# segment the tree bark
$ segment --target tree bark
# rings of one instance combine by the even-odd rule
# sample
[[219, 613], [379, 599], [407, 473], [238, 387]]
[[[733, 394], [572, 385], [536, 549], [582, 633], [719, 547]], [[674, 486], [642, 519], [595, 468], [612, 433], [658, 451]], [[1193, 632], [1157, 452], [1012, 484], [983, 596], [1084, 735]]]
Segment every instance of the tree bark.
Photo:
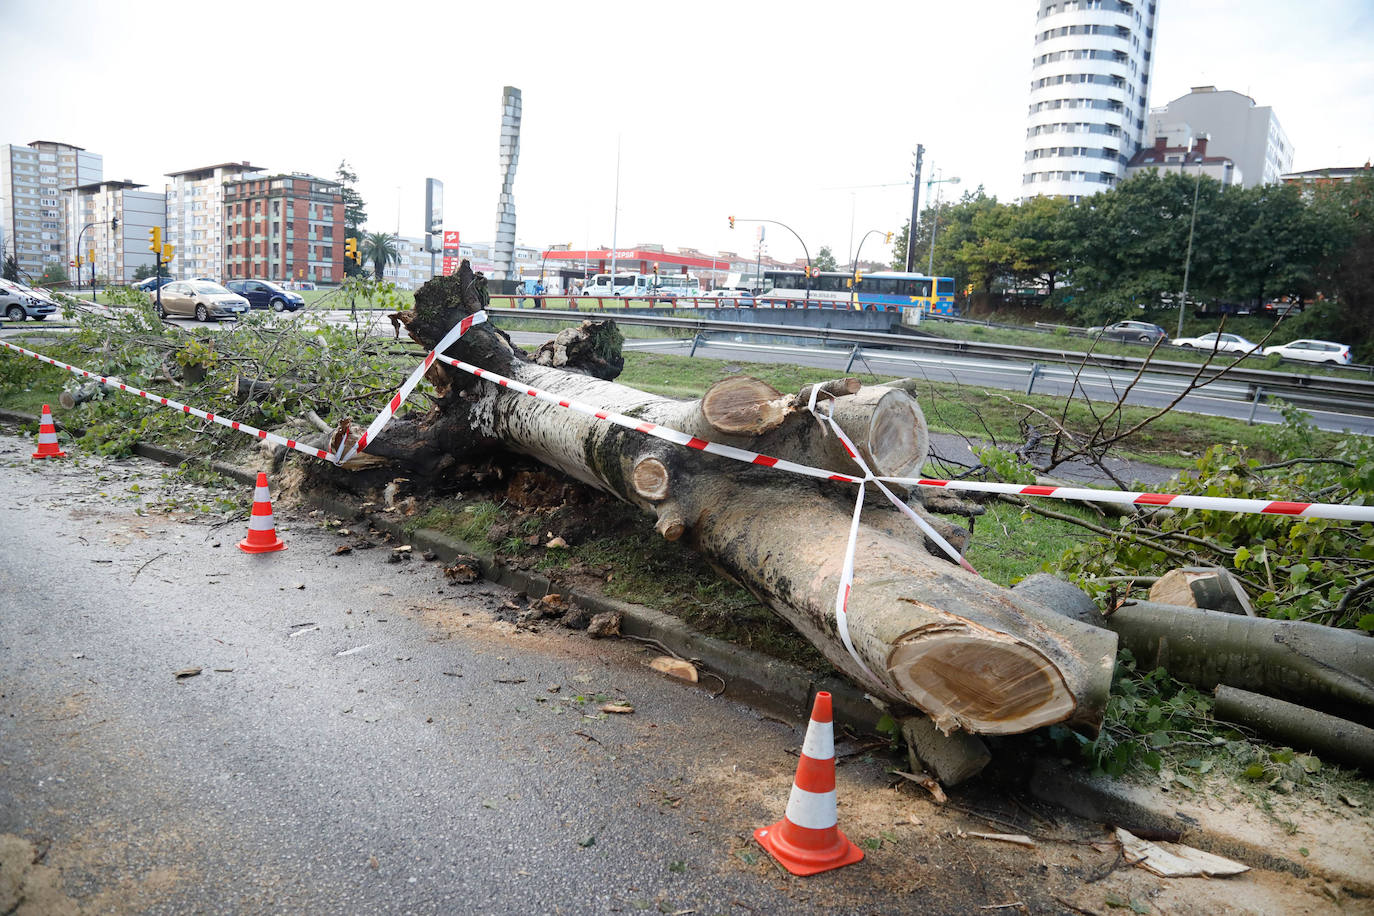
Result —
[[1251, 728], [1263, 736], [1294, 748], [1314, 752], [1324, 760], [1341, 763], [1362, 769], [1366, 774], [1374, 774], [1374, 729], [1304, 707], [1240, 689], [1219, 685], [1216, 689], [1215, 715], [1217, 719]]
[[[510, 388], [479, 379], [436, 361], [428, 372], [439, 398], [433, 411], [420, 421], [395, 420], [363, 455], [401, 461], [414, 479], [481, 447], [521, 453], [641, 508], [656, 517], [658, 530], [669, 540], [683, 538], [808, 637], [833, 664], [878, 697], [922, 709], [946, 734], [956, 728], [987, 734], [1012, 734], [1063, 721], [1100, 726], [1115, 659], [1115, 638], [988, 582], [922, 549], [918, 532], [894, 511], [866, 507], [860, 529], [847, 617], [854, 654], [844, 646], [835, 610], [856, 488], [787, 474], [677, 446], [525, 395], [531, 387], [716, 442], [850, 474], [858, 468], [837, 462], [837, 444], [805, 410], [803, 392], [787, 398], [753, 380], [733, 382], [699, 401], [675, 401], [574, 372], [576, 360], [560, 357], [561, 368], [531, 363], [500, 331], [485, 323], [449, 347], [448, 355], [515, 380]], [[896, 388], [860, 389], [829, 382], [835, 418], [882, 473], [906, 473], [924, 458], [924, 423], [913, 399]], [[459, 320], [486, 305], [485, 283], [464, 264], [458, 275], [429, 282], [416, 294], [416, 309], [391, 319], [429, 349]], [[585, 346], [566, 339], [553, 354], [593, 353], [592, 372], [614, 364], [602, 344], [619, 336], [608, 323], [585, 322], [581, 333], [595, 340]]]

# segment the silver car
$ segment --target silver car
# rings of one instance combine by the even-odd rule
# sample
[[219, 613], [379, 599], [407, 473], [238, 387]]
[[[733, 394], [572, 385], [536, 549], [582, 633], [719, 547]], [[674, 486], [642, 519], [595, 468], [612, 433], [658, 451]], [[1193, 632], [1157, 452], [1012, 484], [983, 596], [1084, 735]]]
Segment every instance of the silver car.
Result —
[[161, 288], [160, 306], [155, 299], [154, 308], [159, 318], [170, 316], [179, 317], [193, 317], [199, 321], [224, 318], [235, 318], [249, 311], [249, 304], [247, 300], [216, 283], [204, 280], [175, 281]]

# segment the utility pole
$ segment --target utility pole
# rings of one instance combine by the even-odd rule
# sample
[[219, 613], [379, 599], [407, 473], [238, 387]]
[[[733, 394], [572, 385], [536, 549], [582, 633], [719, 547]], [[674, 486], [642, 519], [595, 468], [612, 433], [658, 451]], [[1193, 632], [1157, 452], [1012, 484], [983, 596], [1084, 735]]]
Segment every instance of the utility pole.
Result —
[[919, 199], [920, 179], [924, 149], [923, 145], [918, 144], [916, 148], [913, 179], [913, 187], [912, 206], [908, 234], [908, 242], [905, 269], [908, 274], [914, 272], [914, 248], [919, 210]]

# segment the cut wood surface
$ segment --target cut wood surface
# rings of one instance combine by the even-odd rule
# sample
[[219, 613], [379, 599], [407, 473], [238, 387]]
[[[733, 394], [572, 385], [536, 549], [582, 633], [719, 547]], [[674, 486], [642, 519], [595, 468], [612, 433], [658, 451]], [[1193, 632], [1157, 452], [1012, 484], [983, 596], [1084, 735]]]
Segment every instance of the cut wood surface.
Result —
[[[856, 491], [855, 486], [798, 477], [684, 448], [524, 395], [527, 386], [725, 444], [832, 470], [855, 471], [836, 460], [837, 441], [808, 412], [794, 408], [801, 395], [784, 396], [753, 381], [731, 383], [729, 397], [679, 402], [580, 373], [571, 356], [559, 367], [534, 364], [489, 322], [475, 328], [449, 348], [448, 355], [515, 379], [520, 390], [497, 386], [437, 362], [428, 370], [438, 406], [422, 419], [397, 418], [365, 453], [402, 463], [413, 480], [429, 479], [482, 450], [520, 453], [637, 506], [656, 517], [664, 537], [679, 537], [702, 552], [714, 566], [748, 588], [817, 646], [830, 662], [877, 697], [924, 710], [941, 730], [1007, 735], [1066, 720], [1099, 727], [1115, 661], [1115, 636], [1078, 622], [927, 553], [915, 528], [890, 509], [866, 508], [859, 529], [847, 620], [854, 653], [844, 645], [835, 611]], [[846, 382], [824, 390], [837, 419], [881, 473], [902, 473], [919, 463], [926, 433], [919, 406], [900, 388], [857, 389]], [[416, 293], [416, 310], [392, 316], [417, 342], [429, 349], [461, 318], [483, 306], [486, 288], [465, 263], [457, 276], [433, 280]], [[579, 331], [587, 343], [564, 337], [560, 354], [593, 353], [593, 372], [614, 364], [605, 342], [620, 339], [610, 322], [585, 322]], [[721, 429], [760, 428], [759, 434], [727, 434]], [[776, 413], [746, 405], [783, 402]]]
[[1201, 608], [1254, 617], [1255, 613], [1241, 583], [1226, 570], [1218, 567], [1183, 567], [1170, 570], [1152, 584], [1149, 593], [1149, 600], [1157, 603]]

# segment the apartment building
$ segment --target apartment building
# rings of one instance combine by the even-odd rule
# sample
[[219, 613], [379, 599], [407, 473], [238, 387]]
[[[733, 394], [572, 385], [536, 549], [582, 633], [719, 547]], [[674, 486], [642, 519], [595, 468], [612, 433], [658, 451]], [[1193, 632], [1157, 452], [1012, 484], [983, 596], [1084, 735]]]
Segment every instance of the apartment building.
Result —
[[1189, 176], [1206, 176], [1219, 182], [1224, 186], [1242, 186], [1243, 172], [1230, 157], [1210, 154], [1208, 150], [1209, 141], [1207, 137], [1189, 138], [1187, 142], [1171, 146], [1167, 137], [1158, 137], [1152, 147], [1144, 148], [1133, 157], [1127, 167], [1127, 178], [1143, 170], [1185, 174]]
[[1061, 196], [1074, 200], [1114, 187], [1124, 176], [1127, 164], [1144, 143], [1157, 9], [1155, 1], [1125, 2], [1118, 0], [1040, 0], [1036, 17], [1023, 176], [1022, 197]]
[[1184, 145], [1189, 137], [1208, 136], [1212, 154], [1231, 158], [1245, 178], [1244, 187], [1278, 183], [1283, 175], [1291, 170], [1294, 150], [1272, 109], [1267, 106], [1258, 106], [1250, 96], [1230, 90], [1219, 90], [1212, 86], [1193, 87], [1189, 93], [1149, 112], [1149, 137], [1165, 137], [1172, 146]]
[[178, 278], [206, 277], [225, 278], [224, 209], [224, 186], [227, 181], [237, 180], [264, 170], [245, 162], [228, 162], [166, 174], [172, 180], [166, 184], [166, 241], [176, 246], [176, 256], [171, 267], [171, 274]]
[[[424, 249], [424, 237], [394, 236], [394, 243], [399, 255], [398, 261], [388, 266], [384, 273], [384, 278], [394, 283], [400, 288], [411, 290], [417, 289], [440, 271], [441, 254], [432, 254]], [[431, 272], [431, 257], [434, 257], [434, 270]], [[369, 262], [363, 266], [370, 271], [372, 266]]]
[[81, 227], [72, 227], [73, 218], [69, 218], [69, 188], [103, 179], [103, 158], [99, 155], [69, 144], [51, 141], [33, 141], [26, 145], [7, 145], [0, 148], [0, 247], [6, 257], [14, 256], [21, 271], [36, 281], [47, 263], [58, 262], [66, 266], [74, 251], [74, 244]]
[[[74, 225], [80, 227], [72, 249], [73, 257], [80, 255], [84, 263], [93, 253], [95, 276], [113, 284], [127, 284], [133, 281], [139, 268], [155, 269], [155, 254], [149, 248], [149, 230], [155, 227], [164, 227], [166, 199], [164, 193], [138, 190], [147, 186], [126, 180], [95, 182], [74, 188]], [[80, 285], [90, 283], [91, 267], [87, 262], [82, 268]], [[173, 257], [181, 256], [179, 248]]]
[[303, 280], [331, 283], [344, 279], [343, 255], [345, 226], [342, 187], [338, 182], [296, 172], [266, 176], [256, 175], [225, 181], [223, 215], [224, 279], [255, 278], [283, 282]]

